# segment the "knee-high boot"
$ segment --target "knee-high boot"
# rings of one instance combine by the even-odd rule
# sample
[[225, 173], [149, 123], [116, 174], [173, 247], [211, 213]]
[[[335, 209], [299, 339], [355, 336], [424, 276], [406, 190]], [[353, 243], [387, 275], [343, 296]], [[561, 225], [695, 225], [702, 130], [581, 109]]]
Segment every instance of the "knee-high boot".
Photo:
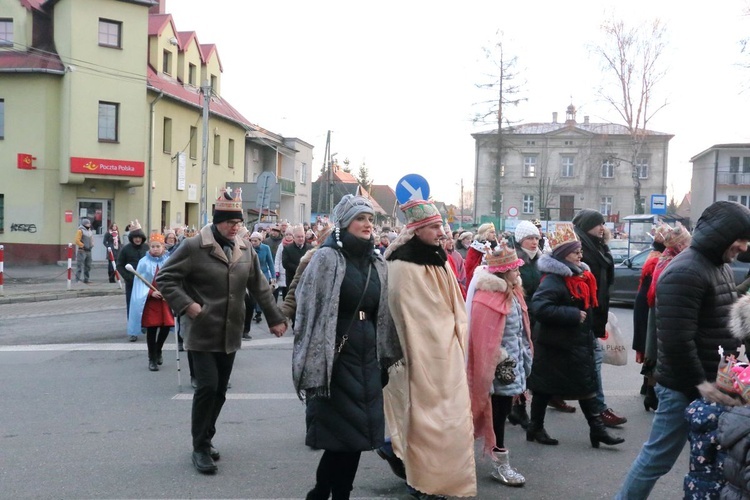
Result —
[[617, 445], [624, 442], [624, 438], [614, 436], [609, 434], [604, 424], [600, 415], [596, 413], [597, 404], [595, 398], [580, 400], [580, 406], [588, 422], [590, 429], [590, 440], [592, 447], [599, 448], [599, 443], [603, 443], [607, 445]]

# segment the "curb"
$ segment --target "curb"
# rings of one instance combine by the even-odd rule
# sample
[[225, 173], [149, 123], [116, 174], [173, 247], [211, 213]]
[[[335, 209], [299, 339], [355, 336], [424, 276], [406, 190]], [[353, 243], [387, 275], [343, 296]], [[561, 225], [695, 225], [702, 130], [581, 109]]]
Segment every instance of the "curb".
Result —
[[25, 303], [42, 302], [55, 300], [85, 297], [103, 296], [120, 295], [124, 295], [124, 290], [116, 289], [118, 290], [66, 290], [38, 292], [20, 293], [16, 295], [0, 295], [0, 305], [9, 304]]

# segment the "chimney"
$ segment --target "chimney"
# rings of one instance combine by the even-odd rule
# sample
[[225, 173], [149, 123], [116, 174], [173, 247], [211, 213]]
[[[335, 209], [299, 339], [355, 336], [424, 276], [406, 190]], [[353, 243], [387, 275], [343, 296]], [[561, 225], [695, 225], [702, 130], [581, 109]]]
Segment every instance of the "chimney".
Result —
[[584, 124], [587, 125], [589, 124], [589, 116], [584, 116]]
[[166, 12], [166, 0], [155, 0], [157, 4], [150, 7], [148, 13], [151, 14], [165, 14]]
[[557, 112], [553, 112], [552, 115], [552, 123], [557, 123], [558, 118], [558, 114]]

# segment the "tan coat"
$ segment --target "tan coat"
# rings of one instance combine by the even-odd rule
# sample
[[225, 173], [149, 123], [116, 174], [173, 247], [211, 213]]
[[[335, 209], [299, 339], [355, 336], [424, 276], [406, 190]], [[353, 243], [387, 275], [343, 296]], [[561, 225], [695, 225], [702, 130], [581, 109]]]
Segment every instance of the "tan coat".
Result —
[[465, 364], [467, 322], [464, 302], [457, 282], [447, 263], [442, 267], [416, 264], [400, 260], [388, 261], [388, 301], [406, 361], [389, 369], [390, 380], [384, 391], [386, 417], [391, 434], [394, 451], [404, 462], [410, 485], [424, 493], [463, 497], [477, 495], [472, 414]]
[[[285, 319], [276, 305], [267, 279], [261, 271], [257, 255], [241, 238], [236, 237], [231, 262], [227, 258], [223, 250], [214, 238], [210, 224], [203, 227], [198, 235], [183, 241], [158, 274], [156, 280], [158, 287], [172, 309], [181, 315], [181, 329], [186, 350], [232, 353], [240, 349], [245, 316], [245, 294], [246, 288], [260, 305], [270, 326], [283, 323]], [[191, 319], [183, 313], [194, 301], [202, 307], [197, 318]]]

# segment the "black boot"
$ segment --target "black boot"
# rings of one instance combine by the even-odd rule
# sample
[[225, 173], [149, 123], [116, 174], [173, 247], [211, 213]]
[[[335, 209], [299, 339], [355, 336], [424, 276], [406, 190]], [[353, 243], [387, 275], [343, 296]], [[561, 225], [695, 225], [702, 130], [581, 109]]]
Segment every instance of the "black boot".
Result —
[[596, 408], [597, 404], [595, 398], [585, 399], [580, 401], [580, 405], [583, 412], [587, 419], [590, 429], [590, 441], [593, 448], [599, 448], [599, 444], [603, 443], [607, 445], [617, 445], [624, 442], [624, 438], [614, 436], [609, 434], [600, 414], [596, 414]]
[[155, 359], [151, 358], [150, 360], [149, 358], [149, 363], [148, 367], [150, 371], [159, 371], [159, 368], [157, 363]]
[[545, 445], [558, 445], [559, 441], [549, 436], [543, 426], [537, 426], [532, 419], [529, 423], [526, 433], [526, 437], [527, 441], [531, 442], [535, 441]]
[[529, 425], [529, 417], [527, 412], [525, 403], [519, 403], [512, 404], [511, 412], [508, 416], [508, 421], [513, 425], [520, 425], [523, 429], [527, 429]]
[[330, 495], [330, 490], [317, 485], [305, 495], [306, 500], [327, 500]]

